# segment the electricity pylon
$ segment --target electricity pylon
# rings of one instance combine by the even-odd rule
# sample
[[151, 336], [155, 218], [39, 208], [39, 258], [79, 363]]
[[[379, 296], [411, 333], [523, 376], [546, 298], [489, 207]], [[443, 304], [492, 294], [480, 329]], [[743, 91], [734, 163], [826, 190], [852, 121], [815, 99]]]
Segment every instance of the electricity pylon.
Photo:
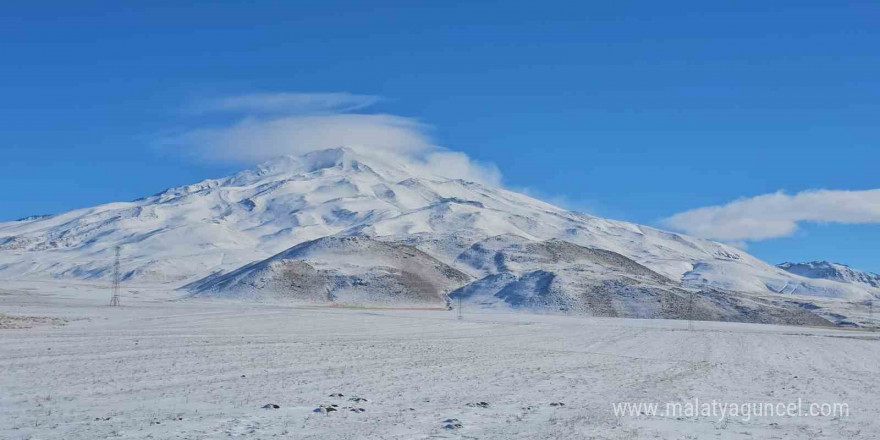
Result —
[[877, 327], [878, 327], [876, 322], [874, 321], [873, 306], [873, 299], [869, 299], [871, 300], [868, 300], [869, 312], [869, 320], [872, 332], [876, 331]]
[[691, 293], [689, 298], [688, 311], [687, 313], [688, 317], [688, 330], [691, 331], [693, 330], [693, 316], [694, 312], [693, 308], [694, 304], [694, 300], [696, 295], [696, 291]]
[[120, 246], [115, 246], [115, 258], [113, 280], [113, 289], [110, 304], [110, 306], [120, 306], [119, 295], [120, 269]]

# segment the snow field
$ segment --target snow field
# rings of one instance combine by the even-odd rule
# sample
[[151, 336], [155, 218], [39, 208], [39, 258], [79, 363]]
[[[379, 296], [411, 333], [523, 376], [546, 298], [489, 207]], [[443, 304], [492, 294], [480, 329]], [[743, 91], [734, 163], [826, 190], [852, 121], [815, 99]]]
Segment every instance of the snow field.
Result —
[[[182, 293], [147, 287], [126, 287], [121, 308], [106, 307], [110, 292], [100, 285], [20, 282], [0, 285], [0, 312], [10, 316], [50, 318], [32, 320], [32, 327], [0, 328], [0, 439], [180, 438], [185, 439], [248, 438], [340, 439], [359, 438], [574, 438], [809, 438], [813, 439], [876, 438], [880, 433], [877, 411], [880, 401], [880, 334], [869, 332], [697, 321], [692, 332], [685, 321], [568, 317], [465, 310], [463, 321], [447, 311], [333, 308], [212, 299], [178, 300]], [[694, 398], [735, 402], [795, 401], [846, 402], [852, 411], [848, 418], [783, 418], [718, 421], [712, 418], [616, 418], [613, 403], [685, 401]], [[316, 414], [318, 406], [336, 404], [339, 411]], [[263, 409], [266, 404], [277, 404], [279, 409]]]

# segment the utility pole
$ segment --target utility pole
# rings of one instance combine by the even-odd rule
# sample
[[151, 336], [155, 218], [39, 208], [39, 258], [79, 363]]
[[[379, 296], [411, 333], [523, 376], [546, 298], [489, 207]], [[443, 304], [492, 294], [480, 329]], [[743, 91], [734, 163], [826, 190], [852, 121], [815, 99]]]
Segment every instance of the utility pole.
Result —
[[119, 295], [120, 271], [120, 246], [115, 246], [115, 258], [113, 280], [113, 289], [110, 304], [110, 306], [120, 306]]
[[693, 330], [693, 309], [694, 301], [696, 294], [696, 292], [692, 292], [689, 299], [689, 303], [687, 315], [688, 315], [688, 330], [691, 331]]
[[874, 298], [870, 299], [868, 303], [869, 307], [869, 320], [872, 332], [876, 331], [877, 327], [877, 323], [874, 321], [873, 308], [873, 299]]

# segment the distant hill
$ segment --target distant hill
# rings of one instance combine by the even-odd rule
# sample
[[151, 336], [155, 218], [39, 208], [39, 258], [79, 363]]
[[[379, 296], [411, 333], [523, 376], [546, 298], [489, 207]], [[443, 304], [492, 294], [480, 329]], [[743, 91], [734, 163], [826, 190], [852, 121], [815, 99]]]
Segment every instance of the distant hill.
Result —
[[824, 279], [836, 281], [844, 283], [861, 285], [876, 288], [880, 288], [880, 275], [873, 273], [854, 269], [846, 265], [842, 264], [825, 261], [813, 261], [800, 263], [784, 262], [776, 266], [791, 273], [810, 278], [817, 279]]

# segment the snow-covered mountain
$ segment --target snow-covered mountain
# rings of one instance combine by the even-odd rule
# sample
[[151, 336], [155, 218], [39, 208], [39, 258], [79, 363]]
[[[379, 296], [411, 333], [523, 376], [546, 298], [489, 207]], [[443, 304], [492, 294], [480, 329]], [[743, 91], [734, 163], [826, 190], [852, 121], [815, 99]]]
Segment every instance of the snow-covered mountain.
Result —
[[[0, 279], [76, 278], [109, 280], [112, 272], [114, 247], [121, 246], [123, 277], [125, 281], [160, 282], [178, 287], [213, 274], [218, 277], [250, 264], [267, 259], [301, 243], [329, 236], [358, 236], [411, 247], [478, 280], [498, 270], [474, 258], [472, 246], [501, 235], [538, 243], [555, 240], [616, 253], [685, 288], [707, 288], [756, 293], [778, 293], [861, 299], [876, 294], [872, 287], [802, 277], [768, 264], [727, 245], [629, 223], [572, 212], [515, 192], [456, 179], [426, 174], [406, 162], [341, 148], [314, 152], [298, 157], [283, 157], [227, 177], [174, 188], [131, 202], [112, 203], [51, 216], [0, 223]], [[541, 267], [537, 263], [505, 272], [518, 278]], [[602, 263], [590, 262], [588, 273], [599, 273]], [[502, 255], [516, 254], [508, 248]]]
[[862, 285], [871, 288], [880, 288], [880, 275], [873, 273], [855, 269], [843, 264], [824, 261], [813, 261], [800, 263], [785, 262], [777, 265], [780, 268], [792, 273], [805, 277], [817, 279], [826, 279], [846, 283]]

